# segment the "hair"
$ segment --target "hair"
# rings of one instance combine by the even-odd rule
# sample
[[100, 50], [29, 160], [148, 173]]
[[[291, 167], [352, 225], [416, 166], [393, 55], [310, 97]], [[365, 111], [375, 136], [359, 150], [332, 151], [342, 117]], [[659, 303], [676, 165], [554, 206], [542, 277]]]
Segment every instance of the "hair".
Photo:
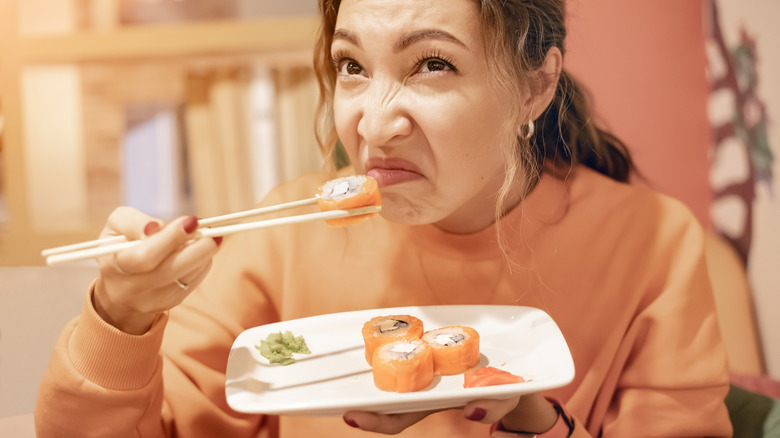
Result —
[[[618, 138], [595, 125], [590, 107], [590, 99], [584, 89], [565, 69], [557, 79], [556, 91], [552, 102], [534, 122], [535, 130], [529, 139], [521, 133], [527, 130], [525, 125], [518, 127], [517, 120], [529, 120], [527, 114], [532, 110], [515, 104], [505, 109], [507, 115], [502, 137], [502, 149], [506, 164], [506, 174], [504, 183], [498, 194], [497, 215], [503, 214], [503, 204], [514, 184], [524, 183], [524, 195], [532, 189], [544, 169], [551, 170], [554, 175], [566, 175], [579, 163], [618, 181], [627, 182], [635, 169], [628, 149]], [[541, 77], [540, 70], [550, 49], [557, 48], [563, 55], [566, 32], [565, 21], [565, 0], [474, 0], [479, 11], [487, 58], [492, 74], [490, 85], [495, 96], [521, 96], [540, 93], [548, 81], [556, 78]], [[322, 19], [314, 54], [314, 66], [320, 87], [320, 99], [317, 109], [318, 119], [317, 138], [326, 161], [334, 171], [333, 160], [338, 140], [333, 121], [333, 94], [337, 75], [329, 57], [340, 0], [319, 0]]]

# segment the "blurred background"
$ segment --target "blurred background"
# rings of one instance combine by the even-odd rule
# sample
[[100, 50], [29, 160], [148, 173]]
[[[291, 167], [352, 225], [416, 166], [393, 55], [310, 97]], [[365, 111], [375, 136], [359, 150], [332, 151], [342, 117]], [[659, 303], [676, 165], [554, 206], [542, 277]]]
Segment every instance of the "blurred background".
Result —
[[[36, 266], [44, 264], [41, 249], [96, 238], [108, 214], [118, 205], [132, 205], [163, 219], [189, 213], [204, 217], [250, 208], [275, 184], [320, 167], [321, 162], [312, 132], [317, 91], [310, 62], [317, 24], [316, 0], [0, 0], [0, 266]], [[705, 227], [725, 240], [749, 278], [752, 305], [766, 373], [780, 378], [780, 320], [773, 315], [780, 307], [780, 209], [778, 173], [780, 94], [779, 26], [780, 4], [775, 0], [669, 0], [642, 2], [616, 0], [569, 0], [569, 33], [565, 66], [591, 90], [600, 122], [628, 144], [645, 179], [640, 182], [685, 202]], [[0, 289], [0, 309], [9, 302]]]
[[273, 184], [319, 168], [320, 162], [313, 135], [313, 113], [317, 92], [311, 68], [311, 54], [317, 23], [317, 8], [315, 0], [258, 1], [243, 0], [1, 0], [0, 109], [3, 118], [0, 202], [0, 264], [41, 264], [40, 249], [96, 236], [109, 213], [118, 205], [131, 205], [165, 220], [187, 213], [204, 217], [245, 209], [258, 201]]
[[[780, 305], [780, 161], [780, 57], [776, 48], [780, 42], [780, 28], [775, 23], [780, 14], [780, 2], [773, 0], [668, 0], [648, 2], [626, 2], [615, 0], [568, 0], [569, 35], [565, 65], [588, 86], [593, 95], [597, 115], [607, 128], [626, 142], [649, 185], [686, 203], [716, 239], [709, 242], [707, 250], [712, 262], [722, 256], [737, 259], [744, 272], [764, 365], [767, 374], [780, 379], [780, 318], [775, 317]], [[737, 306], [723, 298], [738, 294], [730, 273], [731, 266], [710, 265], [719, 307]], [[713, 247], [724, 241], [732, 252], [726, 256]], [[753, 339], [734, 339], [726, 342], [749, 344]]]

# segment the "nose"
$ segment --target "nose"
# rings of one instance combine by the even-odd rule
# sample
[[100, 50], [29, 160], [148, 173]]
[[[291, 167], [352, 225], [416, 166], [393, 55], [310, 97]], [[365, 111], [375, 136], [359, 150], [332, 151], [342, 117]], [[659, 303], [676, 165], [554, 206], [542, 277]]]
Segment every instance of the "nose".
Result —
[[404, 93], [403, 85], [382, 83], [376, 82], [372, 86], [363, 102], [363, 107], [362, 115], [357, 127], [359, 135], [370, 145], [379, 146], [391, 144], [393, 141], [411, 134], [413, 127], [413, 123], [408, 110], [407, 99]]

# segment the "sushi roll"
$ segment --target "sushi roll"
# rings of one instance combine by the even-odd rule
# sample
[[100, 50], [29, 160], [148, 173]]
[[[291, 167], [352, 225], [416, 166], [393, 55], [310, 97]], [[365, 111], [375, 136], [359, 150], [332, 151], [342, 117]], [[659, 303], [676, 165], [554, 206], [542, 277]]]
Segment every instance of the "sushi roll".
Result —
[[434, 375], [434, 369], [432, 351], [431, 347], [420, 339], [415, 340], [404, 340], [387, 343], [376, 349], [373, 356], [373, 379], [376, 387], [381, 390], [391, 392], [411, 392], [423, 390], [432, 383]]
[[480, 359], [479, 340], [479, 335], [474, 328], [463, 326], [449, 326], [425, 332], [422, 339], [432, 347], [435, 372], [440, 375], [453, 375], [462, 373], [478, 364]]
[[[353, 175], [328, 181], [320, 187], [316, 197], [318, 205], [321, 211], [342, 210], [381, 205], [381, 197], [376, 180], [365, 175]], [[333, 226], [343, 226], [352, 225], [379, 214], [375, 212], [367, 214], [326, 220], [327, 224]]]
[[378, 316], [371, 319], [365, 323], [362, 329], [362, 333], [365, 345], [365, 357], [368, 363], [372, 365], [374, 350], [386, 343], [401, 340], [413, 340], [420, 339], [424, 332], [423, 324], [421, 320], [415, 317], [408, 315], [390, 315], [386, 316]]

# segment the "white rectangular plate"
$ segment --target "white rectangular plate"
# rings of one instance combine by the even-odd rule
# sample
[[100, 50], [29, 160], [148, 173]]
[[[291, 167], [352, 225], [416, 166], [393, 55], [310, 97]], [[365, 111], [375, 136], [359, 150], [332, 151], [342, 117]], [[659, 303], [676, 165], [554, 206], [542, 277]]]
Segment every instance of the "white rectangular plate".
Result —
[[[383, 413], [395, 413], [460, 407], [472, 400], [483, 398], [505, 398], [563, 386], [571, 382], [574, 376], [574, 364], [567, 345], [558, 327], [546, 313], [536, 308], [517, 306], [467, 305], [386, 308], [330, 314], [280, 322], [248, 329], [237, 337], [229, 354], [226, 376], [226, 395], [229, 406], [238, 412], [310, 416], [339, 416], [349, 410], [362, 410]], [[396, 393], [381, 391], [374, 386], [371, 370], [364, 357], [364, 346], [361, 331], [363, 324], [373, 316], [406, 314], [421, 318], [426, 330], [452, 325], [472, 326], [480, 335], [481, 365], [489, 365], [523, 377], [527, 382], [474, 388], [463, 388], [463, 375], [437, 376], [427, 389], [411, 393]], [[271, 333], [290, 330], [295, 336], [304, 336], [312, 355], [294, 355], [296, 363], [286, 366], [270, 363], [254, 348]]]

